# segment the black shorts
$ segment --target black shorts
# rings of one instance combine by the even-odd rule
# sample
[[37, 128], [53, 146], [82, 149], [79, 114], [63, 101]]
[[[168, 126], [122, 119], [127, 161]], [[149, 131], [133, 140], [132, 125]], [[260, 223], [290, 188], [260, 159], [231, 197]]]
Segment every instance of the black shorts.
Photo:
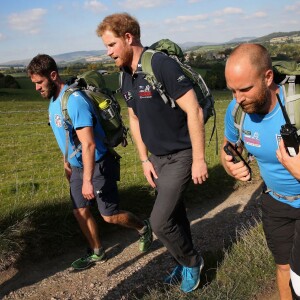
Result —
[[295, 273], [300, 274], [300, 209], [281, 202], [268, 195], [264, 195], [262, 201], [262, 216], [263, 226], [269, 248], [273, 255], [276, 263], [281, 265], [290, 264], [292, 269]]
[[117, 182], [120, 178], [120, 165], [119, 160], [114, 158], [110, 153], [103, 156], [101, 161], [95, 163], [95, 168], [93, 178], [94, 191], [96, 198], [93, 200], [87, 200], [83, 197], [82, 192], [82, 187], [83, 169], [75, 167], [72, 167], [72, 174], [70, 180], [70, 194], [74, 209], [86, 207], [92, 205], [97, 202], [98, 209], [101, 215], [106, 216], [110, 216], [115, 214], [119, 212], [119, 196], [118, 191]]

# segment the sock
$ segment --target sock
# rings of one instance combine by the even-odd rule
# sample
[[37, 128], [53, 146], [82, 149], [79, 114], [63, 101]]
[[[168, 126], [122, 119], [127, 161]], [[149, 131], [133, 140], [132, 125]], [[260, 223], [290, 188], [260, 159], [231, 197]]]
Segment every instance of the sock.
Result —
[[99, 256], [100, 255], [104, 252], [104, 250], [102, 246], [101, 248], [99, 248], [93, 249], [94, 253], [95, 254]]
[[290, 271], [291, 279], [292, 284], [293, 288], [294, 291], [297, 296], [300, 297], [300, 276], [298, 275], [291, 269]]
[[141, 228], [143, 229], [138, 230], [139, 234], [142, 235], [147, 231], [147, 225], [146, 224]]

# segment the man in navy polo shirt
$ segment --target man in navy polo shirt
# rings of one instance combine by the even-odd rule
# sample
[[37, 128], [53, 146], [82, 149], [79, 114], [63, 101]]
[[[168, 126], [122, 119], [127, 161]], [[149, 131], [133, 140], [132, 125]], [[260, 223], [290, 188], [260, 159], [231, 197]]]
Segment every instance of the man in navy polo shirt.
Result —
[[208, 177], [208, 172], [205, 160], [205, 139], [203, 113], [199, 105], [190, 80], [185, 76], [180, 67], [173, 59], [161, 53], [154, 54], [152, 61], [152, 67], [159, 82], [163, 83], [168, 95], [175, 99], [176, 107], [174, 108], [164, 102], [159, 94], [145, 79], [142, 73], [141, 56], [145, 49], [140, 40], [140, 26], [136, 19], [126, 13], [109, 15], [98, 25], [97, 32], [107, 49], [107, 54], [114, 59], [116, 66], [121, 68], [123, 72], [121, 90], [128, 107], [131, 132], [134, 138], [142, 165], [144, 174], [149, 184], [156, 189], [156, 200], [150, 218], [150, 222], [153, 230], [157, 236], [163, 243], [176, 261], [177, 265], [170, 275], [165, 278], [165, 282], [172, 284], [180, 281], [182, 291], [191, 292], [198, 287], [200, 280], [200, 274], [204, 264], [203, 259], [193, 245], [190, 227], [184, 203], [184, 193], [191, 179], [196, 184], [202, 184]]

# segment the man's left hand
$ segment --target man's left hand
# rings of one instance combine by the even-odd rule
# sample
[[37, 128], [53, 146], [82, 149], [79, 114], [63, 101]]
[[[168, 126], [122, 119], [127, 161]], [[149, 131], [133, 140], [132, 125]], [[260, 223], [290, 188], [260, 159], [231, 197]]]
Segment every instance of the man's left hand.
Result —
[[284, 143], [282, 139], [281, 139], [279, 143], [279, 147], [276, 152], [276, 155], [278, 160], [290, 173], [293, 176], [297, 179], [300, 180], [300, 147], [297, 155], [293, 157], [289, 156], [289, 155], [284, 145]]
[[208, 177], [208, 171], [206, 163], [204, 160], [199, 161], [193, 162], [192, 167], [192, 179], [195, 185], [196, 184], [202, 184]]

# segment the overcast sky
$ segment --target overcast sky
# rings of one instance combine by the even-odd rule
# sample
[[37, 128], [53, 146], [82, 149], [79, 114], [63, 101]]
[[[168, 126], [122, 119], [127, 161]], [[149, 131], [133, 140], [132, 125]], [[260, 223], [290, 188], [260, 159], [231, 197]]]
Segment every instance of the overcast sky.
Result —
[[141, 26], [143, 46], [149, 45], [161, 38], [169, 38], [178, 43], [191, 42], [225, 42], [238, 37], [259, 37], [274, 32], [300, 31], [300, 0], [188, 0], [184, 1], [174, 0], [106, 0], [2, 0], [0, 8], [0, 63], [14, 60], [31, 58], [39, 53], [46, 53], [52, 55], [82, 50], [104, 50], [101, 39], [95, 33], [97, 26], [106, 15], [118, 12], [128, 12], [138, 19]]

